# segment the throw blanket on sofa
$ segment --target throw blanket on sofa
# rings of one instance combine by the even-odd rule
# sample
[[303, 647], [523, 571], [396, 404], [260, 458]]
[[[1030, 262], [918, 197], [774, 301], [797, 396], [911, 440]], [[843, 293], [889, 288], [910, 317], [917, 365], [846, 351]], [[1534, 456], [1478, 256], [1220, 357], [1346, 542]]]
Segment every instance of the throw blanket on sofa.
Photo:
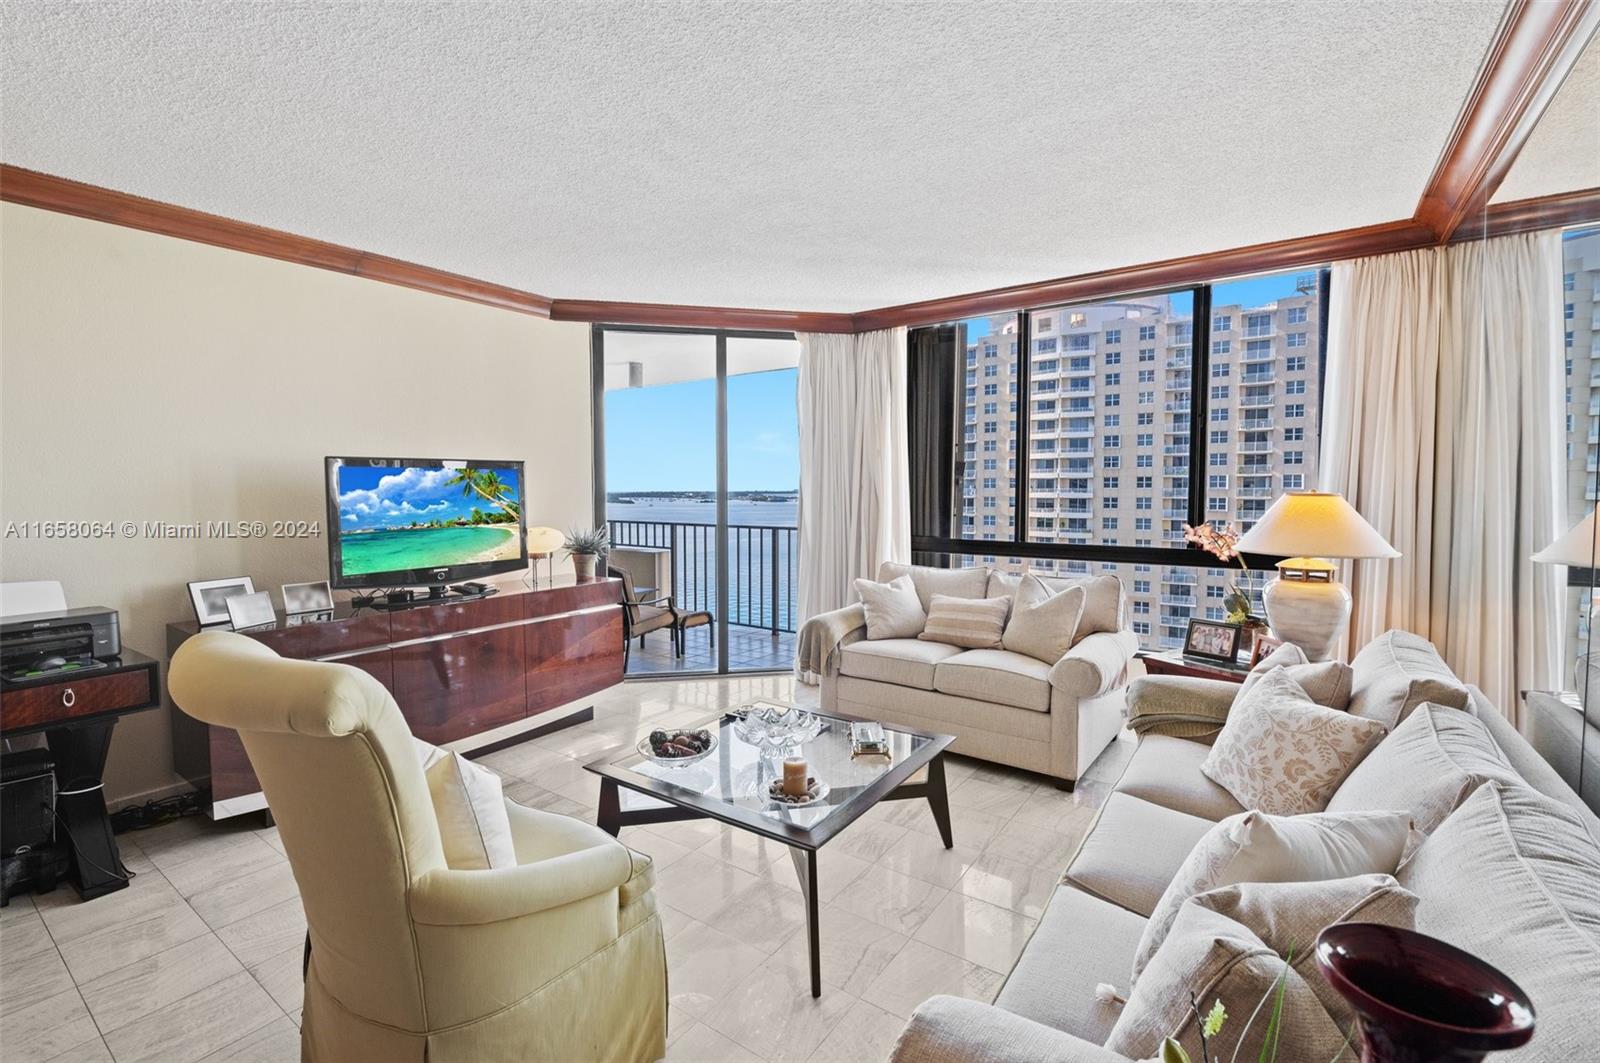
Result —
[[835, 665], [834, 654], [851, 632], [864, 626], [866, 621], [863, 607], [858, 603], [843, 608], [814, 616], [805, 622], [798, 633], [795, 669], [797, 680], [808, 685], [817, 685], [825, 673]]

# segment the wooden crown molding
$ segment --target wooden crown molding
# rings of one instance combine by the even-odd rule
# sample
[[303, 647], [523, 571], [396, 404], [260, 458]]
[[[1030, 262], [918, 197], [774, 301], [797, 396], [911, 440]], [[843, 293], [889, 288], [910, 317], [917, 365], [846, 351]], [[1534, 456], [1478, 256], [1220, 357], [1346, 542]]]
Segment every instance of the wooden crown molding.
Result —
[[1481, 212], [1504, 179], [1519, 152], [1600, 23], [1600, 3], [1595, 0], [1511, 0], [1488, 54], [1413, 216], [1429, 228], [1439, 242], [1447, 241], [1471, 214]]
[[1600, 222], [1600, 187], [1523, 200], [1492, 204], [1484, 210], [1468, 216], [1456, 230], [1452, 237], [1453, 242]]
[[7, 164], [0, 164], [0, 200], [324, 269], [542, 317], [550, 316], [551, 300], [544, 296], [400, 260], [140, 197]]

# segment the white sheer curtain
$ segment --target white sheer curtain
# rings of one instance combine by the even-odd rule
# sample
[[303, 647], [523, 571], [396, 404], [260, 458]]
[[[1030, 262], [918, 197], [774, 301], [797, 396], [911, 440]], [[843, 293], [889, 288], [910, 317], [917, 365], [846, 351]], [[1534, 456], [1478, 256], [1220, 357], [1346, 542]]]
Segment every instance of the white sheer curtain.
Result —
[[1395, 562], [1356, 562], [1350, 581], [1355, 600], [1350, 645], [1360, 647], [1385, 628], [1400, 627], [1430, 638], [1461, 677], [1478, 685], [1515, 722], [1520, 712], [1520, 689], [1551, 687], [1559, 675], [1561, 595], [1556, 572], [1528, 559], [1557, 533], [1563, 448], [1561, 430], [1562, 343], [1560, 234], [1550, 231], [1340, 263], [1333, 272], [1321, 459], [1323, 488], [1342, 492], [1404, 556]]
[[906, 405], [906, 330], [902, 328], [853, 335], [800, 333], [798, 403], [800, 446], [798, 621], [853, 602], [852, 580], [861, 576], [875, 577], [881, 562], [910, 560], [910, 529]]

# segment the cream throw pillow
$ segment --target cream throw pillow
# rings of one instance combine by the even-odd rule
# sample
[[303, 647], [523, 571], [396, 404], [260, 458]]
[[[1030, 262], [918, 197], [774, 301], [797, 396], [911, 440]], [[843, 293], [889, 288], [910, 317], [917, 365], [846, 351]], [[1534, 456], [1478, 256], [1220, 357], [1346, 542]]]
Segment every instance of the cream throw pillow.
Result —
[[1343, 711], [1349, 704], [1353, 673], [1350, 666], [1340, 661], [1309, 662], [1303, 650], [1295, 644], [1284, 643], [1265, 656], [1246, 676], [1236, 695], [1236, 700], [1249, 690], [1267, 673], [1278, 667], [1283, 667], [1313, 701], [1326, 707]]
[[1208, 1041], [1216, 1059], [1256, 1060], [1260, 1056], [1272, 1008], [1270, 999], [1257, 1014], [1257, 1006], [1270, 995], [1275, 997], [1280, 977], [1283, 982], [1281, 1058], [1317, 1062], [1333, 1060], [1344, 1049], [1345, 1037], [1299, 972], [1244, 925], [1200, 904], [1197, 898], [1183, 905], [1169, 934], [1136, 985], [1106, 1041], [1104, 1048], [1139, 1060], [1159, 1056], [1162, 1040], [1170, 1035], [1186, 1048], [1191, 1059], [1201, 1059], [1199, 1031], [1190, 1000], [1199, 999], [1202, 1012], [1221, 999], [1229, 1017], [1220, 1033]]
[[868, 640], [917, 637], [922, 631], [927, 618], [911, 577], [907, 575], [902, 575], [884, 584], [858, 577], [853, 583], [865, 613]]
[[516, 866], [517, 862], [500, 777], [492, 771], [470, 762], [459, 754], [414, 739], [435, 810], [447, 865], [453, 870], [495, 869]]
[[1244, 807], [1274, 814], [1290, 815], [1321, 811], [1344, 779], [1386, 732], [1381, 724], [1316, 704], [1282, 667], [1265, 674], [1247, 693], [1236, 698], [1223, 727], [1201, 767], [1201, 773], [1228, 791]]
[[1081, 585], [1059, 591], [1053, 590], [1035, 575], [1029, 574], [1021, 579], [1012, 602], [1011, 617], [1005, 627], [1002, 643], [1006, 650], [1026, 655], [1053, 665], [1062, 658], [1075, 643], [1078, 626], [1085, 607], [1087, 592]]
[[973, 599], [934, 594], [931, 599], [925, 627], [917, 637], [923, 640], [942, 643], [970, 649], [1001, 649], [1009, 603], [1006, 599]]
[[1327, 811], [1349, 811], [1379, 808], [1409, 810], [1416, 828], [1425, 833], [1432, 833], [1462, 802], [1487, 780], [1512, 785], [1523, 783], [1480, 719], [1461, 709], [1425, 704], [1417, 708], [1350, 773], [1329, 800]]
[[1312, 946], [1323, 929], [1337, 922], [1360, 921], [1413, 929], [1418, 896], [1400, 886], [1392, 875], [1374, 873], [1333, 880], [1278, 883], [1242, 883], [1198, 894], [1191, 903], [1213, 910], [1245, 926], [1276, 954], [1285, 958], [1321, 1002], [1328, 1014], [1346, 1026], [1355, 1019], [1354, 1009], [1330, 985], [1317, 967]]
[[1409, 816], [1401, 812], [1317, 813], [1284, 818], [1253, 811], [1233, 815], [1217, 823], [1194, 847], [1152, 911], [1136, 951], [1132, 976], [1135, 981], [1166, 935], [1183, 902], [1196, 894], [1242, 882], [1292, 882], [1329, 880], [1374, 873], [1395, 874], [1408, 836]]

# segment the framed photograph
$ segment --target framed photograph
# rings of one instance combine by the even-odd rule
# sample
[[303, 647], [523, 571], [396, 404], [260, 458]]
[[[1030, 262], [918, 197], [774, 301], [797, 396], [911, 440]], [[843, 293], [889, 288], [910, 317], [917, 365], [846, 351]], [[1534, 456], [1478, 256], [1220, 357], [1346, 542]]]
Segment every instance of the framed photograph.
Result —
[[1283, 644], [1283, 640], [1271, 636], [1264, 630], [1260, 630], [1255, 634], [1250, 661], [1251, 670], [1265, 657]]
[[236, 631], [275, 623], [276, 616], [269, 592], [263, 591], [254, 593], [235, 595], [228, 598], [226, 603], [230, 621]]
[[230, 578], [191, 582], [187, 584], [198, 623], [203, 626], [230, 622], [230, 618], [227, 605], [228, 599], [238, 595], [255, 593], [253, 582], [248, 575]]
[[285, 613], [289, 615], [329, 611], [334, 608], [329, 581], [323, 581], [281, 585]]
[[1234, 664], [1237, 660], [1237, 656], [1242, 633], [1242, 625], [1209, 620], [1189, 619], [1183, 650], [1185, 655]]

